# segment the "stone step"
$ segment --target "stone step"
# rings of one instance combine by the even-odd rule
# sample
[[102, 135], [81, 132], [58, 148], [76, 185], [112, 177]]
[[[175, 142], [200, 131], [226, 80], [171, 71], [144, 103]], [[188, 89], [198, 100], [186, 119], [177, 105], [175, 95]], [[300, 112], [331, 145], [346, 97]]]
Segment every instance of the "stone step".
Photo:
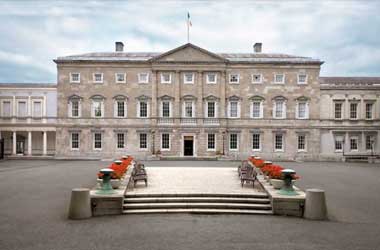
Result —
[[196, 209], [200, 208], [209, 209], [243, 209], [266, 210], [271, 210], [272, 208], [270, 204], [254, 204], [232, 203], [186, 203], [182, 202], [178, 203], [172, 203], [169, 202], [165, 203], [131, 203], [123, 204], [123, 210], [134, 209], [172, 209], [174, 208], [179, 209], [192, 208]]
[[126, 214], [143, 214], [164, 213], [188, 213], [209, 214], [247, 214], [268, 215], [272, 215], [274, 211], [270, 210], [266, 210], [240, 209], [219, 209], [197, 208], [193, 209], [189, 208], [185, 208], [187, 209], [132, 209], [124, 210], [123, 213]]
[[265, 193], [244, 194], [238, 193], [140, 193], [142, 194], [134, 193], [126, 193], [125, 198], [145, 198], [150, 197], [148, 198], [157, 197], [213, 197], [234, 198], [269, 198], [269, 196]]
[[215, 203], [242, 203], [247, 204], [251, 203], [260, 204], [269, 204], [270, 200], [267, 198], [256, 198], [222, 197], [141, 197], [139, 198], [128, 198], [124, 200], [124, 203], [178, 203], [182, 202], [187, 203], [196, 203], [200, 202]]

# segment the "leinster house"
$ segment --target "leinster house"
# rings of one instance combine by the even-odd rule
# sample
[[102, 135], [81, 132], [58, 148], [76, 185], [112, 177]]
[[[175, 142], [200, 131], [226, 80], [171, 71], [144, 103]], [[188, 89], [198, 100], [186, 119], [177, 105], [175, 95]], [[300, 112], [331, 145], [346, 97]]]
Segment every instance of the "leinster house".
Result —
[[15, 157], [47, 155], [59, 159], [111, 159], [127, 153], [141, 159], [243, 159], [252, 154], [275, 160], [331, 160], [362, 159], [379, 156], [380, 149], [380, 77], [321, 77], [319, 72], [324, 62], [315, 58], [262, 52], [262, 43], [257, 43], [246, 53], [214, 53], [189, 43], [165, 52], [125, 52], [123, 43], [116, 42], [114, 52], [99, 52], [59, 57], [54, 60], [57, 66], [57, 84], [0, 84], [0, 129], [6, 155]]

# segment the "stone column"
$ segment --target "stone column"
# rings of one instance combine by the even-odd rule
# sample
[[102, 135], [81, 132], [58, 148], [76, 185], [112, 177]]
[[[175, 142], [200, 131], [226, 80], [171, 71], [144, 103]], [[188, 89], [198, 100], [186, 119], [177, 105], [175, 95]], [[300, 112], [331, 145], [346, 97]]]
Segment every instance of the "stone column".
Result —
[[174, 107], [176, 107], [174, 114], [175, 117], [179, 118], [181, 115], [181, 108], [182, 106], [180, 102], [181, 98], [181, 87], [180, 74], [181, 72], [177, 70], [175, 73], [175, 80], [174, 84], [175, 94]]
[[28, 155], [32, 155], [32, 132], [30, 131], [28, 131]]
[[12, 154], [15, 155], [16, 155], [16, 147], [17, 139], [17, 135], [16, 131], [13, 131], [13, 139], [12, 150]]
[[44, 156], [47, 155], [47, 132], [45, 131], [43, 131], [43, 154]]

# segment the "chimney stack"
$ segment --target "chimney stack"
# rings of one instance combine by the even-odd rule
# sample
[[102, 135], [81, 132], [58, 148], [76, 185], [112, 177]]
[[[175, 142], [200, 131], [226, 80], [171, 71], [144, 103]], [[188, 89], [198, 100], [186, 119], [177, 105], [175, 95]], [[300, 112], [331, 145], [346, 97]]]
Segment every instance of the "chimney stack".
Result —
[[124, 44], [121, 42], [115, 42], [115, 48], [116, 52], [123, 52]]
[[254, 53], [261, 53], [262, 51], [262, 43], [255, 43], [253, 47], [254, 49]]

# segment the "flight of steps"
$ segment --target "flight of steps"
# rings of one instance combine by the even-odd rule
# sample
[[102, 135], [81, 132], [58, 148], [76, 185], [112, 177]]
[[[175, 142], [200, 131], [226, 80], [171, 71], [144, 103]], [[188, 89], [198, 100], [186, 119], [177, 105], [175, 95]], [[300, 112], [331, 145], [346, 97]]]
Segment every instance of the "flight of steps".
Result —
[[265, 215], [272, 214], [272, 207], [268, 195], [263, 193], [253, 194], [129, 194], [127, 193], [124, 198], [123, 213], [128, 214], [161, 213], [196, 213], [213, 214], [217, 213], [236, 214], [263, 214]]

